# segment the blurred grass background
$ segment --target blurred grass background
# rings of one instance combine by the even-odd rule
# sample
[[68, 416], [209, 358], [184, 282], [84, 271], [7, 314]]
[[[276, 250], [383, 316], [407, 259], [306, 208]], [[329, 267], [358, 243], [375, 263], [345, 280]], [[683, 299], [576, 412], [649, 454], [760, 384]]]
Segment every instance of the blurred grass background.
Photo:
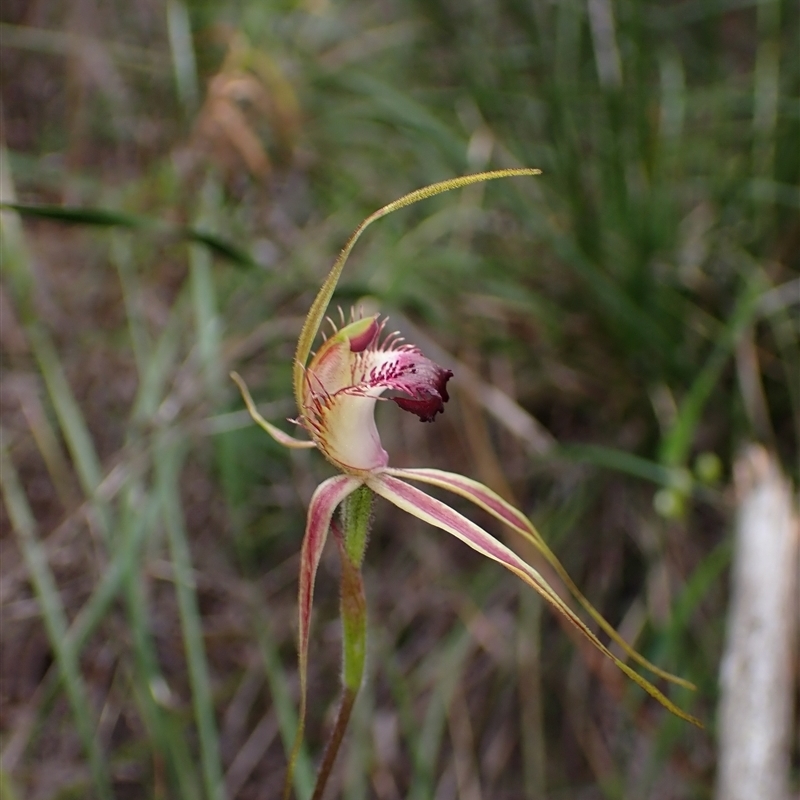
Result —
[[[297, 558], [309, 494], [329, 470], [316, 453], [284, 451], [252, 425], [226, 372], [242, 371], [269, 419], [291, 417], [290, 375], [294, 341], [314, 292], [352, 229], [375, 208], [426, 183], [485, 168], [536, 166], [544, 176], [472, 187], [393, 215], [369, 231], [346, 270], [336, 301], [375, 303], [406, 336], [457, 373], [455, 397], [434, 427], [381, 407], [378, 422], [394, 465], [439, 466], [481, 479], [529, 513], [592, 602], [652, 661], [697, 683], [699, 692], [672, 695], [708, 723], [707, 731], [690, 730], [598, 662], [511, 576], [434, 531], [379, 506], [365, 574], [370, 611], [369, 673], [329, 796], [392, 798], [709, 798], [715, 769], [714, 714], [726, 602], [732, 461], [741, 443], [755, 439], [773, 447], [797, 482], [800, 435], [800, 11], [789, 0], [587, 0], [230, 2], [5, 0], [1, 26], [2, 200], [23, 212], [3, 211], [0, 297], [2, 449], [0, 788], [4, 798], [274, 798], [279, 791], [296, 708], [295, 624]], [[323, 559], [311, 651], [308, 742], [295, 779], [299, 798], [306, 798], [339, 689], [336, 562]]]

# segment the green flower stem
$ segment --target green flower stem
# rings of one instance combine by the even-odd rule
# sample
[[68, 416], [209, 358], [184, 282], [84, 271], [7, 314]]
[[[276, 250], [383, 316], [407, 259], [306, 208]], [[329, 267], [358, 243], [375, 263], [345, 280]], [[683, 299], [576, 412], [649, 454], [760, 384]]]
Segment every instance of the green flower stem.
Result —
[[351, 562], [344, 552], [342, 561], [340, 610], [342, 619], [343, 641], [343, 657], [342, 680], [344, 689], [357, 693], [361, 685], [365, 661], [366, 643], [366, 604], [362, 577], [360, 567]]
[[350, 495], [342, 505], [342, 521], [344, 548], [349, 560], [358, 571], [364, 558], [372, 515], [372, 505], [374, 496], [371, 490], [365, 486], [361, 486]]
[[318, 775], [312, 800], [321, 800], [347, 727], [355, 701], [363, 679], [366, 651], [366, 604], [361, 567], [367, 543], [372, 511], [373, 493], [366, 487], [360, 487], [342, 504], [342, 522], [341, 529], [335, 522], [332, 527], [340, 551], [341, 569], [341, 590], [340, 609], [342, 621], [343, 641], [342, 695], [336, 721], [327, 744]]
[[312, 800], [322, 800], [325, 788], [345, 733], [357, 694], [350, 689], [344, 688], [336, 721], [327, 744], [316, 782]]
[[359, 691], [363, 676], [366, 648], [366, 605], [361, 568], [367, 543], [372, 516], [373, 492], [363, 485], [347, 498], [342, 507], [342, 523], [343, 533], [341, 537], [341, 597], [340, 604], [343, 632], [343, 689], [352, 691], [355, 695]]

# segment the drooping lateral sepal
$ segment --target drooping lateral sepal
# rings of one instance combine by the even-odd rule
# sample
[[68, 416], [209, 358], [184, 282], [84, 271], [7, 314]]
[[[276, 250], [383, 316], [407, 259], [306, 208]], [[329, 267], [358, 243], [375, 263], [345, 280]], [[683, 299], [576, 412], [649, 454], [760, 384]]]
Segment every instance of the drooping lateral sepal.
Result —
[[533, 588], [559, 612], [603, 654], [608, 658], [629, 678], [675, 715], [701, 728], [701, 722], [678, 707], [652, 684], [629, 667], [612, 653], [551, 587], [541, 574], [515, 553], [482, 528], [446, 504], [397, 478], [383, 471], [370, 477], [366, 483], [373, 491], [414, 516], [455, 536], [481, 554], [501, 564]]
[[421, 468], [396, 470], [387, 468], [386, 472], [401, 478], [422, 482], [445, 489], [467, 499], [490, 514], [520, 535], [540, 552], [582, 607], [603, 630], [630, 658], [662, 679], [692, 690], [697, 689], [691, 682], [660, 669], [631, 647], [605, 618], [599, 613], [579, 589], [527, 516], [510, 504], [497, 494], [479, 482], [458, 474], [430, 468]]
[[335, 510], [362, 482], [357, 478], [345, 475], [339, 475], [328, 479], [318, 486], [313, 495], [308, 510], [306, 528], [301, 551], [298, 599], [299, 611], [298, 642], [298, 657], [300, 692], [300, 706], [297, 733], [289, 763], [283, 794], [284, 800], [288, 800], [291, 790], [291, 783], [294, 766], [302, 742], [305, 723], [307, 684], [308, 648], [315, 579], [321, 555]]

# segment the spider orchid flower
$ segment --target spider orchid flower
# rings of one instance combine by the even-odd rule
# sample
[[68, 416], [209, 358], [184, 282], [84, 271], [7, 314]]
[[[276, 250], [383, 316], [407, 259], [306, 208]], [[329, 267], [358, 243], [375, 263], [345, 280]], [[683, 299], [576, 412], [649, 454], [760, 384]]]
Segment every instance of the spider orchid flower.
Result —
[[[507, 170], [467, 176], [427, 187], [385, 206], [362, 223], [345, 246], [312, 305], [300, 335], [294, 365], [294, 391], [300, 415], [295, 421], [308, 433], [310, 440], [296, 440], [262, 418], [239, 375], [232, 374], [255, 421], [278, 442], [290, 448], [317, 448], [341, 473], [319, 484], [311, 499], [301, 554], [299, 585], [299, 628], [300, 726], [291, 768], [301, 735], [305, 710], [309, 633], [315, 577], [328, 532], [332, 529], [343, 556], [343, 621], [347, 640], [347, 620], [364, 634], [363, 591], [360, 582], [360, 564], [366, 539], [347, 550], [347, 498], [377, 495], [412, 515], [452, 535], [486, 557], [499, 563], [531, 586], [622, 671], [675, 715], [700, 726], [699, 722], [673, 704], [659, 690], [612, 653], [536, 569], [491, 534], [453, 508], [413, 484], [426, 484], [457, 495], [480, 507], [537, 548], [595, 622], [632, 659], [661, 678], [693, 689], [690, 683], [660, 670], [634, 651], [582, 595], [528, 518], [490, 489], [462, 475], [429, 468], [399, 469], [390, 467], [375, 424], [374, 408], [385, 391], [397, 393], [389, 399], [424, 422], [432, 422], [448, 400], [447, 383], [454, 373], [428, 359], [415, 346], [403, 343], [395, 333], [383, 338], [384, 324], [377, 315], [351, 321], [333, 332], [312, 356], [311, 349], [346, 259], [363, 230], [379, 217], [432, 195], [475, 182], [516, 175], [538, 174], [539, 170]], [[362, 676], [357, 666], [351, 680], [353, 697]], [[342, 527], [333, 516], [341, 504], [345, 511]], [[346, 595], [345, 583], [352, 588]]]

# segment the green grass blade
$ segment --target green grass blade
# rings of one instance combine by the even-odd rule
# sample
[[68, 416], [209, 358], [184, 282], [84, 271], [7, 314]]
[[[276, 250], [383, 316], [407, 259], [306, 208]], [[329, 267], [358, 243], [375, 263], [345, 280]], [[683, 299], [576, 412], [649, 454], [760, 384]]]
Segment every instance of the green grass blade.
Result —
[[181, 237], [191, 242], [203, 245], [216, 255], [227, 260], [236, 266], [240, 267], [262, 269], [257, 261], [246, 251], [235, 245], [226, 239], [211, 232], [195, 227], [182, 229], [178, 232]]
[[[76, 618], [66, 635], [76, 660], [91, 635], [105, 616], [122, 585], [125, 590], [126, 608], [133, 641], [135, 662], [144, 687], [138, 694], [140, 710], [159, 752], [181, 787], [182, 797], [189, 800], [197, 795], [191, 783], [192, 766], [184, 738], [165, 735], [165, 715], [154, 700], [151, 689], [161, 677], [151, 637], [142, 593], [137, 590], [139, 584], [138, 557], [158, 507], [151, 502], [142, 509], [141, 503], [133, 515], [123, 515], [120, 538], [110, 550], [111, 561], [99, 585]], [[90, 500], [100, 530], [109, 545], [113, 522], [109, 505], [93, 496], [102, 479], [102, 469], [84, 418], [67, 381], [49, 334], [37, 320], [29, 303], [29, 264], [21, 229], [18, 227], [12, 264], [17, 274], [18, 304], [23, 310], [23, 321], [76, 468], [81, 485]], [[55, 673], [45, 692], [45, 704], [51, 702], [61, 681], [70, 689], [68, 678], [62, 671]], [[182, 747], [185, 752], [182, 758], [176, 758], [176, 752]], [[140, 396], [145, 389], [140, 386]]]
[[667, 466], [618, 449], [596, 445], [563, 445], [554, 452], [555, 457], [609, 469], [654, 483], [654, 484], [670, 488], [679, 488], [685, 492], [691, 491], [693, 478], [689, 472], [681, 468]]
[[71, 455], [83, 490], [88, 499], [93, 500], [105, 535], [109, 536], [111, 524], [109, 511], [105, 504], [96, 500], [95, 493], [102, 480], [103, 474], [100, 462], [83, 415], [66, 378], [56, 351], [49, 336], [39, 324], [28, 325], [27, 331], [30, 341]]
[[[286, 673], [281, 663], [279, 654], [270, 630], [269, 622], [262, 608], [255, 601], [252, 603], [256, 636], [261, 653], [284, 748], [287, 753], [291, 752], [295, 739], [298, 723], [297, 713]], [[298, 800], [306, 800], [311, 796], [315, 781], [314, 770], [305, 744], [301, 744], [294, 765], [293, 783]]]
[[698, 374], [680, 405], [674, 425], [662, 443], [661, 460], [668, 467], [680, 466], [686, 463], [694, 438], [694, 434], [701, 417], [704, 407], [717, 383], [724, 367], [734, 350], [744, 328], [751, 323], [758, 310], [758, 300], [762, 288], [760, 280], [751, 279], [746, 284], [727, 323], [706, 362]]
[[[188, 744], [185, 730], [186, 724], [173, 709], [164, 705], [168, 700], [168, 687], [160, 667], [152, 634], [143, 567], [131, 559], [127, 565], [124, 586], [127, 615], [134, 655], [131, 678], [140, 712], [147, 726], [155, 756], [164, 759], [167, 770], [178, 789], [180, 797], [189, 800], [199, 797], [201, 784]], [[138, 523], [135, 504], [128, 503], [122, 515], [121, 527], [124, 534], [133, 534]], [[157, 497], [151, 493], [147, 510], [153, 515], [161, 511]]]
[[14, 202], [0, 202], [0, 209], [15, 211], [23, 216], [70, 224], [107, 227], [111, 226], [131, 229], [154, 228], [160, 228], [160, 223], [154, 219], [106, 208], [76, 207], [18, 203]]
[[198, 106], [200, 94], [194, 46], [192, 38], [191, 20], [187, 6], [182, 0], [167, 0], [166, 6], [167, 16], [167, 27], [172, 57], [174, 74], [178, 97], [186, 113], [190, 117], [194, 114]]
[[143, 315], [142, 296], [136, 277], [136, 270], [133, 259], [133, 244], [130, 237], [119, 231], [111, 233], [110, 256], [119, 276], [134, 358], [136, 362], [137, 372], [141, 381], [146, 371], [151, 348], [150, 338]]
[[463, 665], [472, 647], [472, 635], [462, 627], [427, 659], [430, 665], [431, 659], [435, 660], [435, 671], [440, 677], [434, 687], [428, 702], [428, 709], [421, 727], [413, 740], [414, 750], [413, 760], [414, 764], [411, 786], [408, 795], [408, 800], [427, 800], [435, 795], [435, 770], [441, 749], [447, 723], [447, 712], [453, 693], [460, 678]]
[[[196, 346], [204, 378], [206, 393], [210, 399], [219, 398], [223, 391], [223, 378], [221, 348], [221, 322], [217, 308], [217, 301], [210, 255], [207, 249], [192, 244], [189, 249], [190, 281], [196, 336]], [[203, 190], [201, 201], [201, 222], [206, 224], [215, 222], [219, 205], [221, 201], [219, 188], [213, 178], [209, 177]]]
[[[114, 557], [109, 574], [120, 575], [124, 581], [126, 607], [135, 663], [131, 675], [138, 706], [148, 729], [155, 750], [164, 760], [167, 772], [183, 800], [192, 800], [200, 795], [202, 783], [190, 752], [184, 729], [186, 725], [166, 702], [168, 686], [161, 670], [152, 634], [146, 587], [146, 565], [141, 561], [142, 545], [155, 525], [161, 510], [158, 494], [134, 476], [126, 488], [120, 514], [120, 536], [125, 560]], [[133, 421], [151, 424], [157, 412], [167, 376], [173, 367], [177, 356], [179, 330], [183, 320], [182, 303], [176, 303], [156, 347], [152, 348], [148, 333], [140, 314], [142, 290], [131, 260], [129, 241], [116, 234], [111, 243], [111, 254], [119, 273], [127, 314], [132, 345], [140, 377], [139, 389], [134, 402]], [[134, 430], [129, 430], [128, 440], [135, 453], [141, 449], [136, 443]], [[148, 462], [153, 453], [147, 450]]]
[[0, 797], [4, 798], [4, 800], [19, 800], [20, 796], [17, 792], [10, 776], [5, 769], [0, 767]]
[[[92, 501], [102, 478], [101, 466], [85, 421], [61, 366], [56, 350], [47, 331], [37, 318], [32, 300], [33, 278], [23, 232], [16, 214], [0, 214], [3, 233], [2, 247], [4, 266], [10, 273], [15, 303], [46, 385], [85, 495]], [[9, 171], [3, 170], [3, 184], [0, 188], [0, 207], [11, 208], [14, 204], [5, 202], [14, 198], [14, 188]], [[109, 510], [103, 503], [93, 502], [103, 535], [108, 543], [111, 526]], [[0, 158], [7, 159], [7, 152], [2, 148]]]
[[172, 226], [154, 218], [104, 208], [72, 207], [24, 204], [13, 202], [0, 202], [0, 210], [14, 211], [24, 216], [68, 224], [101, 227], [113, 227], [134, 230], [143, 230], [201, 244], [217, 255], [238, 266], [250, 268], [260, 266], [250, 254], [226, 239], [202, 228]]
[[35, 520], [19, 481], [16, 470], [5, 448], [4, 436], [0, 430], [0, 489], [39, 602], [48, 636], [64, 681], [67, 696], [75, 721], [77, 731], [88, 759], [96, 792], [102, 800], [110, 800], [113, 796], [107, 762], [96, 738], [96, 724], [92, 718], [88, 696], [75, 650], [67, 635], [67, 619], [54, 578], [49, 566], [45, 552], [37, 536]]
[[669, 625], [664, 633], [664, 638], [671, 646], [684, 639], [684, 633], [688, 628], [692, 615], [730, 563], [732, 552], [732, 541], [727, 539], [707, 554], [690, 575], [673, 605]]
[[113, 555], [91, 597], [83, 606], [70, 627], [69, 638], [76, 651], [80, 653], [120, 592], [124, 579], [135, 569], [145, 542], [157, 518], [158, 508], [151, 500], [145, 504], [137, 504], [135, 516], [124, 515], [120, 523], [120, 541], [114, 551]]
[[391, 122], [421, 134], [430, 141], [436, 143], [444, 157], [443, 161], [449, 165], [451, 170], [462, 171], [467, 167], [465, 142], [445, 123], [427, 107], [417, 102], [407, 93], [399, 91], [390, 84], [364, 71], [343, 76], [341, 80], [346, 87], [367, 97], [370, 101], [373, 112]]
[[180, 498], [179, 484], [181, 455], [178, 445], [162, 445], [157, 446], [155, 469], [157, 485], [175, 578], [175, 585], [190, 681], [194, 711], [200, 744], [200, 757], [207, 800], [224, 800], [224, 785], [211, 687], [190, 552]]
[[[152, 686], [144, 685], [136, 671], [131, 669], [130, 681], [136, 702], [152, 740], [153, 749], [157, 758], [164, 758], [167, 769], [178, 789], [178, 796], [184, 800], [198, 800], [202, 795], [202, 785], [197, 774], [195, 762], [189, 750], [186, 725], [177, 713], [169, 712], [161, 708], [155, 700]], [[173, 796], [170, 792], [159, 792], [157, 786], [154, 800], [171, 800]]]
[[547, 759], [542, 678], [542, 620], [544, 604], [539, 596], [528, 591], [526, 586], [520, 589], [517, 632], [517, 657], [520, 704], [520, 744], [523, 757], [523, 782], [526, 800], [545, 797], [547, 781]]

